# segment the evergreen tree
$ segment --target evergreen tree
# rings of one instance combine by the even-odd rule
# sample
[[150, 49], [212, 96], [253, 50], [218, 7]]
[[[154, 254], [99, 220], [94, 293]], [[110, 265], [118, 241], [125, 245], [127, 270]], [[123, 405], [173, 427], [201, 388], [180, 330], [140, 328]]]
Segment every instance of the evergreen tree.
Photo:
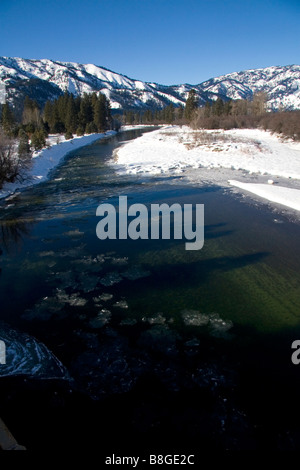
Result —
[[35, 150], [39, 150], [43, 148], [46, 144], [45, 134], [43, 130], [44, 129], [36, 129], [31, 138], [31, 143], [34, 149]]
[[224, 114], [228, 116], [229, 115], [231, 114], [232, 106], [232, 100], [229, 100], [224, 103]]
[[223, 101], [220, 97], [213, 103], [212, 108], [212, 114], [216, 116], [221, 116], [224, 112], [224, 103]]
[[93, 109], [92, 105], [91, 96], [86, 93], [84, 93], [83, 97], [81, 97], [80, 105], [79, 118], [79, 124], [83, 126], [84, 128], [89, 123], [93, 121]]
[[45, 105], [43, 113], [43, 117], [44, 121], [49, 127], [50, 131], [53, 132], [54, 122], [54, 105], [52, 101], [48, 100]]
[[81, 126], [79, 126], [76, 130], [76, 132], [77, 136], [81, 136], [84, 135], [84, 128]]
[[75, 97], [71, 93], [67, 93], [52, 102], [48, 100], [45, 106], [43, 115], [45, 124], [47, 129], [54, 133], [67, 133], [68, 136], [76, 132], [77, 135], [83, 135], [85, 131], [91, 133], [107, 130], [111, 125], [112, 120], [109, 101], [104, 94], [99, 94], [99, 96], [95, 93], [89, 94], [85, 93], [82, 97]]
[[15, 121], [14, 115], [8, 103], [4, 103], [2, 107], [1, 124], [3, 128], [5, 133], [10, 136], [14, 135]]
[[204, 112], [204, 116], [205, 118], [209, 118], [211, 114], [211, 106], [209, 102], [208, 101], [205, 103]]
[[169, 123], [169, 124], [173, 123], [175, 118], [175, 113], [174, 106], [175, 105], [171, 104], [165, 108], [165, 122]]
[[125, 124], [132, 125], [134, 122], [134, 115], [133, 111], [129, 110], [131, 111], [125, 111], [124, 115], [125, 119]]
[[74, 98], [74, 97], [71, 93], [68, 98], [66, 111], [65, 120], [65, 127], [68, 133], [71, 134], [75, 132], [78, 124], [77, 114], [76, 105]]
[[185, 114], [185, 119], [189, 122], [192, 120], [195, 114], [195, 112], [198, 106], [198, 100], [195, 89], [191, 89], [189, 92], [189, 94], [186, 102], [185, 111], [184, 116]]
[[100, 94], [98, 98], [94, 101], [93, 111], [94, 117], [94, 123], [96, 127], [96, 128], [99, 132], [104, 131], [107, 129], [107, 116], [106, 103], [106, 99], [105, 95], [101, 94]]
[[146, 123], [152, 123], [153, 121], [153, 115], [152, 111], [148, 109], [149, 110], [146, 110], [143, 116], [143, 122]]
[[88, 124], [87, 122], [85, 129], [85, 133], [88, 134], [96, 133], [98, 130], [96, 124], [93, 122], [89, 122]]
[[66, 140], [73, 139], [73, 134], [69, 131], [67, 130], [64, 136]]
[[183, 118], [184, 113], [184, 109], [182, 105], [181, 104], [178, 108], [177, 113], [177, 118], [178, 120], [182, 120]]
[[28, 156], [30, 153], [30, 148], [28, 136], [24, 129], [20, 129], [18, 135], [19, 140], [18, 153], [19, 157], [22, 158]]

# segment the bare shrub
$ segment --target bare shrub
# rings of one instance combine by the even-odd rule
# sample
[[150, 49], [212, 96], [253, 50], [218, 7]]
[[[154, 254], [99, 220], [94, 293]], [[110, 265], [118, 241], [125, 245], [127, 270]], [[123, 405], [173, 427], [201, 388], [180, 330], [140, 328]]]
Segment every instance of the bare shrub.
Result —
[[4, 182], [12, 182], [16, 180], [20, 181], [24, 180], [25, 174], [25, 170], [29, 167], [31, 159], [30, 153], [18, 153], [18, 141], [8, 136], [0, 129], [0, 189]]

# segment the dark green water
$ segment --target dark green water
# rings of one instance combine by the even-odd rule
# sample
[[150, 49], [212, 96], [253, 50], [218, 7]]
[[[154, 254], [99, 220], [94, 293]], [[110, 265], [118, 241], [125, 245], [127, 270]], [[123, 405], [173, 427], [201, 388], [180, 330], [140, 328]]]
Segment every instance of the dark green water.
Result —
[[[281, 223], [274, 222], [274, 214], [246, 203], [217, 186], [187, 186], [178, 178], [146, 178], [119, 175], [107, 163], [116, 147], [123, 141], [140, 135], [142, 131], [134, 131], [79, 149], [54, 171], [49, 181], [25, 191], [1, 207], [2, 248], [0, 284], [1, 320], [11, 327], [36, 338], [47, 346], [67, 369], [73, 381], [50, 380], [46, 382], [21, 376], [2, 379], [0, 415], [7, 417], [21, 440], [30, 448], [48, 447], [35, 430], [40, 425], [47, 436], [56, 428], [58, 447], [66, 440], [75, 446], [74, 410], [82, 428], [91, 425], [95, 419], [101, 420], [106, 430], [105, 448], [124, 445], [124, 433], [144, 447], [155, 445], [164, 448], [162, 440], [198, 451], [203, 448], [226, 449], [292, 448], [298, 445], [298, 417], [297, 396], [300, 372], [291, 362], [291, 342], [300, 337], [300, 314], [299, 225], [282, 218]], [[117, 205], [119, 195], [128, 195], [128, 203], [197, 203], [205, 206], [205, 242], [202, 251], [185, 251], [184, 240], [112, 240], [100, 241], [96, 236], [96, 207], [104, 201]], [[98, 439], [93, 435], [82, 438], [85, 446]]]

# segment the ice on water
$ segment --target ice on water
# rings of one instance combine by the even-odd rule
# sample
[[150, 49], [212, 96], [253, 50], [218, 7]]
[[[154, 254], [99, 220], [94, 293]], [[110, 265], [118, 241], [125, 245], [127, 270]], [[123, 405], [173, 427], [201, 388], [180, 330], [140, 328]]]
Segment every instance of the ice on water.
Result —
[[107, 324], [110, 320], [111, 316], [111, 312], [107, 309], [102, 309], [97, 315], [97, 316], [91, 319], [90, 318], [89, 325], [92, 328], [101, 328]]
[[228, 332], [233, 326], [232, 321], [222, 319], [218, 313], [201, 313], [196, 310], [182, 310], [182, 317], [185, 325], [190, 326], [198, 326], [196, 327], [208, 326], [211, 335], [215, 337], [229, 338]]
[[60, 302], [68, 304], [71, 306], [81, 307], [87, 304], [87, 300], [81, 297], [79, 293], [73, 293], [69, 295], [62, 289], [57, 289], [57, 297]]
[[121, 300], [116, 302], [112, 305], [115, 307], [123, 309], [128, 309], [128, 302], [127, 304], [126, 300]]
[[108, 272], [104, 277], [100, 279], [100, 283], [106, 287], [111, 286], [118, 283], [122, 281], [122, 279], [121, 275], [117, 272]]
[[98, 299], [105, 302], [111, 300], [113, 297], [113, 295], [108, 293], [103, 293], [98, 297], [93, 299], [95, 302]]
[[150, 324], [156, 324], [160, 325], [165, 324], [166, 320], [166, 319], [160, 312], [152, 317], [144, 317], [143, 316], [142, 321], [147, 322]]
[[203, 326], [208, 325], [209, 321], [209, 315], [205, 314], [201, 314], [199, 311], [193, 310], [185, 310], [183, 311], [182, 312], [182, 317], [185, 325], [190, 326]]
[[111, 264], [117, 266], [124, 266], [128, 264], [128, 257], [119, 258], [115, 257], [113, 257], [111, 261]]
[[80, 237], [84, 235], [84, 232], [80, 232], [78, 228], [77, 229], [71, 230], [67, 232], [65, 232], [62, 234], [70, 237]]

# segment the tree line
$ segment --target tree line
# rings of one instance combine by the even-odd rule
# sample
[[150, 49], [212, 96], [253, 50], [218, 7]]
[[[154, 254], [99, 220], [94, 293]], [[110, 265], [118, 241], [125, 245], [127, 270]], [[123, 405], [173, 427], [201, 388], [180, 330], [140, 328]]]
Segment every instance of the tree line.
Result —
[[10, 182], [23, 177], [24, 171], [29, 165], [33, 150], [39, 150], [46, 146], [46, 139], [50, 133], [56, 133], [65, 134], [65, 139], [71, 139], [74, 134], [81, 135], [107, 131], [118, 123], [112, 119], [109, 100], [102, 94], [84, 94], [75, 98], [73, 94], [66, 93], [54, 101], [47, 101], [42, 111], [36, 101], [26, 97], [21, 119], [17, 119], [9, 103], [1, 104], [0, 117], [0, 187], [6, 182]]
[[259, 128], [280, 134], [285, 137], [295, 140], [300, 140], [300, 110], [288, 111], [270, 111], [266, 109], [267, 94], [262, 92], [254, 94], [251, 99], [226, 100], [219, 97], [213, 101], [208, 101], [205, 105], [200, 107], [198, 103], [197, 90], [191, 89], [188, 95], [185, 106], [174, 107], [173, 103], [160, 110], [132, 111], [124, 111], [123, 116], [119, 115], [119, 119], [125, 124], [164, 124], [187, 125], [195, 129], [223, 129], [227, 130], [235, 128]]
[[188, 97], [185, 109], [185, 115], [188, 125], [196, 129], [223, 129], [227, 130], [235, 128], [259, 128], [280, 134], [284, 137], [290, 138], [294, 140], [300, 140], [300, 110], [288, 111], [268, 111], [266, 106], [267, 98], [267, 94], [262, 92], [254, 94], [252, 99], [224, 100], [220, 98], [212, 102], [207, 102], [203, 107], [198, 107], [198, 103], [195, 90], [191, 90]]
[[73, 134], [82, 135], [105, 131], [112, 128], [113, 122], [111, 114], [110, 103], [104, 94], [96, 94], [95, 92], [91, 94], [85, 93], [81, 96], [75, 97], [73, 94], [67, 93], [53, 101], [48, 100], [45, 105], [43, 115], [43, 119], [48, 131], [52, 133], [65, 133], [68, 139]]
[[196, 129], [202, 129], [262, 128], [296, 140], [300, 140], [300, 111], [287, 111], [267, 112], [266, 107], [267, 94], [261, 93], [255, 94], [251, 100], [224, 100], [220, 97], [199, 107], [196, 89], [191, 89], [187, 98], [185, 107], [171, 104], [161, 109], [148, 109], [144, 111], [124, 110], [123, 114], [116, 114], [112, 117], [109, 100], [102, 94], [94, 93], [76, 97], [72, 93], [67, 93], [52, 101], [48, 100], [42, 110], [37, 103], [26, 96], [21, 119], [17, 120], [9, 104], [2, 104], [0, 110], [0, 188], [4, 181], [12, 181], [18, 178], [22, 178], [23, 169], [27, 167], [30, 161], [32, 151], [45, 147], [48, 134], [53, 133], [65, 134], [66, 139], [72, 138], [74, 134], [81, 135], [105, 131], [113, 128], [118, 129], [121, 124], [163, 124], [188, 125]]
[[184, 107], [180, 106], [176, 107], [172, 104], [168, 105], [161, 109], [148, 109], [144, 111], [138, 110], [124, 110], [123, 114], [116, 115], [116, 118], [125, 125], [154, 124], [184, 124]]

